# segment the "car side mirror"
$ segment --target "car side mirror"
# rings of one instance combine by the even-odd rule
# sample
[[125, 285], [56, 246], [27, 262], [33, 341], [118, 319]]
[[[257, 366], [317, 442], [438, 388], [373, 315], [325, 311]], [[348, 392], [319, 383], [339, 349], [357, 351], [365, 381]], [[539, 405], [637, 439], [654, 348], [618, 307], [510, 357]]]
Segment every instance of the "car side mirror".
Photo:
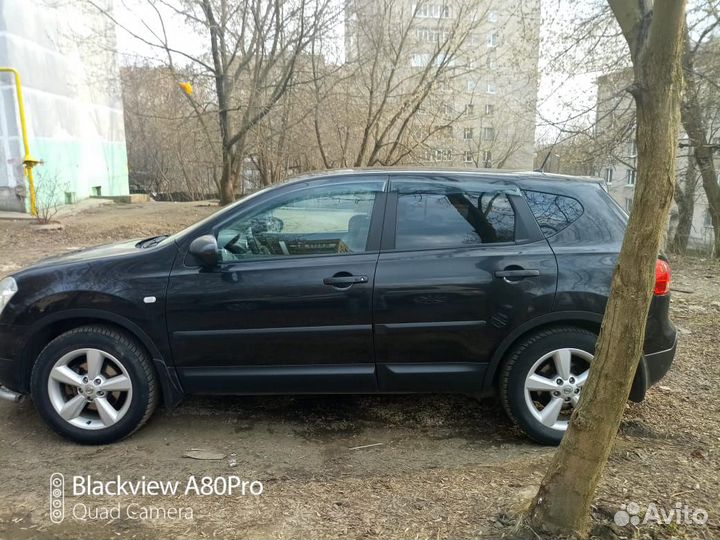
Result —
[[189, 252], [198, 262], [202, 267], [212, 267], [217, 266], [219, 259], [219, 253], [217, 239], [212, 235], [203, 235], [193, 240], [189, 247]]

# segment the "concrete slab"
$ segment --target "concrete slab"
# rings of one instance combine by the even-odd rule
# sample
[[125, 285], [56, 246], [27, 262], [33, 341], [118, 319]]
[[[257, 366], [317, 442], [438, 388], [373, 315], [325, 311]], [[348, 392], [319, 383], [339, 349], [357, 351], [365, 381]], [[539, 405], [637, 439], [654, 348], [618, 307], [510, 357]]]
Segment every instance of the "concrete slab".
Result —
[[35, 218], [31, 215], [27, 213], [20, 212], [6, 211], [0, 211], [0, 220], [34, 220]]

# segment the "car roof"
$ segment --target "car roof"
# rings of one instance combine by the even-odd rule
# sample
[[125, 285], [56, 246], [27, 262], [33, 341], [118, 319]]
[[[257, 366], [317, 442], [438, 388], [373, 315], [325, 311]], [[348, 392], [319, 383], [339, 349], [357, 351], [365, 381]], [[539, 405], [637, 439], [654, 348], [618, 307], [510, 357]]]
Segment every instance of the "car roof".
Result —
[[363, 175], [381, 175], [385, 176], [412, 175], [416, 177], [446, 175], [458, 180], [480, 178], [511, 182], [524, 187], [539, 181], [543, 183], [572, 183], [599, 184], [603, 182], [601, 178], [585, 176], [574, 176], [536, 171], [501, 169], [485, 169], [414, 167], [370, 167], [368, 168], [356, 168], [325, 170], [306, 173], [300, 176], [289, 179], [286, 183], [305, 182], [316, 180], [331, 180], [335, 179], [339, 181], [348, 176]]

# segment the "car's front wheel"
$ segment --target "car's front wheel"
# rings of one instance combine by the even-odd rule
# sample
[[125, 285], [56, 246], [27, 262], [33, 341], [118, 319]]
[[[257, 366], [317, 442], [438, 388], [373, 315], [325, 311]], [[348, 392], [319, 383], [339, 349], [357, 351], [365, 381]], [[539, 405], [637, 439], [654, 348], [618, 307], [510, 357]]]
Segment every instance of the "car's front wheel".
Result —
[[594, 333], [577, 327], [555, 327], [539, 331], [525, 338], [510, 351], [501, 369], [499, 381], [499, 392], [504, 407], [508, 415], [529, 437], [543, 444], [558, 445], [568, 427], [571, 414], [578, 403], [588, 376], [597, 338]]
[[149, 356], [142, 346], [130, 336], [112, 327], [93, 325], [73, 329], [52, 340], [40, 353], [32, 371], [31, 388], [33, 400], [42, 417], [57, 432], [67, 438], [83, 444], [104, 444], [124, 438], [142, 426], [152, 414], [158, 401], [158, 386]]

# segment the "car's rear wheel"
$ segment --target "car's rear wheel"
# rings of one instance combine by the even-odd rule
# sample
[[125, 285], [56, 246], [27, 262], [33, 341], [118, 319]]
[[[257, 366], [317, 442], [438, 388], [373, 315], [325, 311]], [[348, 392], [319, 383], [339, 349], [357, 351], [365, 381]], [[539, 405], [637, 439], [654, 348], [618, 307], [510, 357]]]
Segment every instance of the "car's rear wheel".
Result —
[[132, 337], [112, 327], [93, 325], [73, 329], [52, 340], [40, 354], [32, 371], [31, 390], [34, 403], [45, 421], [58, 433], [74, 441], [85, 444], [102, 444], [112, 442], [128, 436], [144, 424], [155, 409], [158, 398], [157, 382], [149, 357], [143, 347]]
[[543, 444], [558, 445], [568, 427], [571, 414], [579, 402], [593, 356], [597, 336], [591, 332], [577, 327], [556, 327], [539, 331], [525, 338], [510, 351], [501, 369], [499, 381], [499, 390], [503, 405], [510, 418], [531, 438]]

